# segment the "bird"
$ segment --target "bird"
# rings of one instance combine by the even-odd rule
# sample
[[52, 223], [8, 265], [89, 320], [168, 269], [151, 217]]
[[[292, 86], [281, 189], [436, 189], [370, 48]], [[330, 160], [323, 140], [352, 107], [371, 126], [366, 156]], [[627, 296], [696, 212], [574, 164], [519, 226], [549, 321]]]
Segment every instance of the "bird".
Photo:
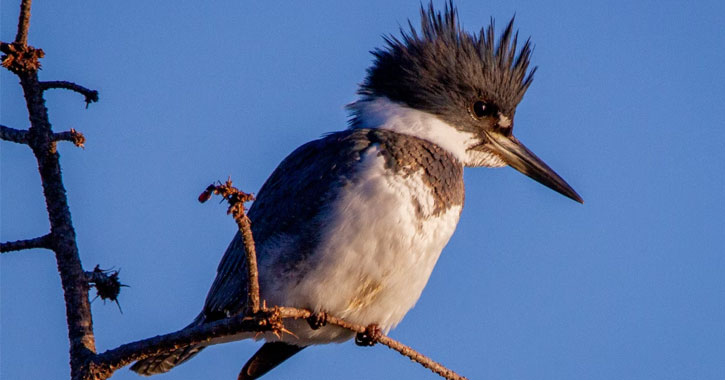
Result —
[[[395, 327], [418, 300], [440, 255], [455, 230], [464, 204], [463, 167], [510, 167], [577, 202], [584, 202], [574, 189], [513, 135], [515, 110], [531, 84], [537, 67], [529, 69], [532, 46], [529, 38], [517, 49], [518, 35], [512, 18], [499, 36], [495, 31], [494, 19], [477, 33], [465, 32], [458, 19], [458, 11], [451, 0], [438, 11], [431, 2], [420, 7], [421, 23], [417, 30], [409, 20], [407, 29], [400, 27], [400, 36], [385, 35], [383, 47], [373, 50], [373, 62], [358, 90], [358, 99], [347, 106], [350, 116], [347, 128], [302, 145], [284, 159], [261, 187], [248, 213], [257, 250], [261, 298], [269, 305], [291, 306], [327, 313], [359, 325], [375, 325], [384, 333]], [[284, 327], [293, 333], [276, 335], [245, 333], [153, 356], [136, 362], [130, 369], [144, 376], [162, 373], [190, 359], [208, 345], [243, 339], [262, 339], [266, 341], [243, 367], [238, 379], [256, 379], [306, 347], [350, 340], [355, 333], [330, 325], [314, 329], [304, 321], [288, 321]], [[243, 313], [247, 303], [247, 280], [244, 245], [238, 232], [224, 254], [200, 315], [188, 326], [196, 326]]]

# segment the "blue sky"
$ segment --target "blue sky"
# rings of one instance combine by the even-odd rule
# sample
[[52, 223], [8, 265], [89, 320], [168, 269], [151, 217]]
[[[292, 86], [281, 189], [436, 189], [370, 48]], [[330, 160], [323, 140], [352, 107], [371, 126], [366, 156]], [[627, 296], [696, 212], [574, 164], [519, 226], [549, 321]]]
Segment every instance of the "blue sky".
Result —
[[[584, 206], [568, 200], [511, 169], [468, 169], [466, 203], [459, 227], [444, 252], [420, 301], [391, 335], [472, 379], [722, 379], [725, 375], [725, 266], [724, 247], [725, 137], [724, 3], [659, 1], [552, 2], [510, 1], [456, 1], [464, 27], [473, 32], [496, 17], [500, 29], [514, 13], [521, 36], [532, 36], [537, 77], [517, 111], [515, 134], [561, 175], [585, 198]], [[64, 143], [59, 149], [84, 267], [121, 268], [121, 279], [130, 286], [121, 295], [122, 315], [114, 304], [92, 303], [96, 337], [99, 350], [184, 327], [200, 310], [218, 262], [236, 227], [221, 204], [198, 204], [196, 197], [209, 182], [231, 176], [241, 188], [255, 193], [277, 164], [298, 145], [346, 126], [345, 104], [351, 102], [383, 34], [393, 33], [411, 17], [417, 24], [419, 1], [371, 1], [346, 3], [326, 0], [313, 5], [228, 1], [215, 3], [35, 1], [32, 13], [30, 43], [45, 50], [41, 80], [71, 80], [100, 91], [100, 102], [86, 110], [80, 95], [61, 91], [47, 92], [51, 121], [56, 130], [78, 129], [88, 137], [85, 151]], [[47, 250], [4, 254], [0, 260], [0, 375], [3, 379], [68, 377], [67, 340], [61, 290], [54, 259]], [[435, 379], [434, 375], [385, 348], [363, 348], [348, 343], [308, 349], [268, 375], [268, 379], [371, 378]], [[48, 225], [34, 158], [26, 147], [4, 142], [0, 144], [1, 240], [14, 240], [46, 234]], [[232, 379], [260, 343], [238, 342], [212, 348], [158, 380], [211, 378]], [[0, 124], [23, 129], [28, 123], [17, 78], [3, 70]], [[10, 0], [2, 2], [2, 40], [14, 38], [18, 4]], [[124, 368], [113, 379], [139, 379]]]

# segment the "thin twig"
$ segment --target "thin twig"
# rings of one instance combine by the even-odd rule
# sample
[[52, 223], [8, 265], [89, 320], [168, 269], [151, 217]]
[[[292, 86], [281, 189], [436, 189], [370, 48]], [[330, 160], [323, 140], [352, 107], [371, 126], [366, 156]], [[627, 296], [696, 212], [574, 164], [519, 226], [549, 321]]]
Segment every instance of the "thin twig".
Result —
[[85, 136], [81, 133], [72, 128], [71, 127], [70, 131], [62, 132], [53, 134], [53, 141], [68, 141], [73, 142], [74, 145], [81, 148], [84, 148], [84, 144], [86, 140]]
[[245, 213], [244, 203], [250, 201], [254, 200], [253, 195], [242, 192], [233, 186], [231, 179], [228, 179], [224, 184], [214, 185], [210, 185], [199, 197], [199, 202], [204, 202], [209, 199], [212, 193], [220, 195], [229, 202], [228, 214], [232, 214], [237, 224], [241, 234], [246, 253], [248, 282], [248, 305], [252, 313], [258, 312], [261, 306], [258, 275], [255, 245], [251, 229], [251, 222]]
[[0, 139], [21, 144], [28, 144], [28, 132], [25, 130], [20, 130], [0, 125]]
[[256, 312], [260, 310], [260, 294], [255, 246], [251, 229], [251, 223], [246, 214], [239, 217], [235, 216], [235, 219], [241, 232], [247, 258], [247, 265], [249, 304], [252, 312]]
[[[380, 343], [394, 350], [420, 364], [424, 367], [447, 379], [454, 380], [463, 380], [467, 379], [410, 347], [386, 335], [382, 334], [375, 339]], [[326, 323], [341, 327], [357, 333], [365, 333], [368, 327], [361, 325], [352, 323], [342, 319], [326, 314], [325, 319]], [[280, 318], [306, 319], [312, 317], [314, 314], [308, 310], [295, 308], [280, 307]]]
[[402, 355], [430, 370], [440, 376], [450, 380], [466, 380], [467, 378], [460, 375], [448, 368], [424, 355], [410, 347], [402, 343], [387, 336], [384, 335], [377, 340], [382, 344], [398, 352]]
[[86, 109], [90, 103], [94, 102], [98, 102], [99, 98], [98, 91], [89, 89], [69, 81], [43, 81], [39, 83], [43, 91], [50, 89], [65, 89], [79, 93], [85, 97]]
[[21, 4], [18, 24], [18, 28], [15, 40], [15, 42], [23, 46], [27, 46], [27, 40], [30, 21], [31, 0], [22, 0]]
[[43, 236], [31, 239], [21, 240], [10, 242], [0, 243], [0, 253], [29, 249], [39, 248], [52, 249], [52, 236], [49, 234]]
[[206, 343], [215, 338], [233, 335], [244, 332], [254, 332], [281, 331], [282, 327], [278, 309], [260, 312], [252, 316], [242, 314], [232, 317], [180, 330], [175, 332], [125, 344], [97, 355], [93, 360], [98, 367], [105, 368], [111, 372], [133, 362], [144, 358], [187, 346]]
[[[250, 315], [241, 314], [233, 317], [180, 330], [175, 332], [130, 343], [97, 355], [93, 360], [97, 370], [112, 372], [134, 361], [182, 347], [206, 343], [218, 337], [230, 336], [244, 332], [273, 332], [279, 334], [285, 331], [281, 319], [307, 319], [315, 315], [310, 310], [288, 307], [275, 307]], [[378, 342], [387, 346], [449, 380], [467, 380], [459, 375], [411, 348], [389, 337], [383, 335], [378, 338]], [[326, 323], [338, 326], [359, 333], [367, 331], [367, 327], [349, 322], [330, 315], [325, 315]]]

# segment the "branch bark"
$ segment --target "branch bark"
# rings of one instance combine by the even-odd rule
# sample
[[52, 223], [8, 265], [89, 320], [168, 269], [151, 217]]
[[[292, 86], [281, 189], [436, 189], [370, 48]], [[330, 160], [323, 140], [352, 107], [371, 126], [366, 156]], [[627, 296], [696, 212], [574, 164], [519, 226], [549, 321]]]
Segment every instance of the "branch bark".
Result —
[[95, 356], [95, 344], [91, 311], [88, 296], [89, 286], [82, 268], [62, 177], [58, 154], [55, 149], [55, 144], [41, 85], [38, 79], [39, 60], [43, 55], [42, 50], [27, 46], [27, 38], [30, 21], [31, 0], [23, 0], [21, 4], [17, 35], [14, 44], [1, 44], [6, 55], [3, 59], [3, 66], [9, 69], [19, 77], [25, 99], [31, 125], [28, 131], [28, 144], [36, 157], [51, 228], [52, 244], [63, 289], [70, 346], [71, 379], [82, 379], [90, 357]]
[[72, 142], [75, 146], [83, 148], [86, 140], [85, 136], [81, 133], [72, 128], [70, 131], [62, 132], [53, 134], [53, 141], [68, 141]]
[[28, 144], [28, 132], [25, 130], [20, 130], [0, 125], [0, 139], [21, 144]]
[[29, 28], [30, 20], [31, 0], [22, 0], [20, 9], [18, 25], [15, 43], [25, 46], [27, 45], [27, 40]]
[[[272, 332], [280, 334], [285, 334], [283, 319], [308, 319], [319, 315], [305, 309], [286, 307], [276, 307], [269, 309], [263, 310], [251, 315], [239, 315], [225, 319], [126, 344], [119, 347], [102, 353], [94, 357], [92, 366], [97, 373], [109, 376], [112, 372], [133, 362], [157, 354], [186, 346], [209, 342], [215, 338], [234, 335], [243, 332]], [[390, 337], [383, 335], [377, 338], [378, 342], [398, 352], [441, 376], [451, 380], [466, 380], [466, 378], [445, 367], [422, 354]], [[359, 333], [364, 333], [368, 327], [352, 323], [330, 315], [324, 315], [326, 323], [338, 326]]]
[[229, 203], [228, 214], [232, 214], [237, 224], [242, 237], [245, 248], [248, 280], [248, 304], [252, 313], [259, 312], [261, 305], [256, 254], [256, 250], [251, 228], [251, 223], [245, 212], [244, 203], [250, 201], [254, 200], [254, 196], [236, 189], [232, 184], [231, 179], [227, 179], [226, 183], [217, 185], [212, 184], [200, 195], [199, 200], [202, 203], [209, 199], [212, 193], [220, 195]]
[[52, 249], [52, 237], [50, 234], [46, 234], [46, 235], [39, 237], [31, 239], [21, 240], [10, 242], [0, 243], [0, 253], [4, 253], [14, 251], [30, 249], [39, 248]]
[[86, 104], [86, 108], [93, 102], [98, 102], [99, 98], [98, 91], [89, 89], [69, 81], [41, 81], [40, 84], [43, 91], [50, 89], [64, 89], [76, 92], [84, 96]]

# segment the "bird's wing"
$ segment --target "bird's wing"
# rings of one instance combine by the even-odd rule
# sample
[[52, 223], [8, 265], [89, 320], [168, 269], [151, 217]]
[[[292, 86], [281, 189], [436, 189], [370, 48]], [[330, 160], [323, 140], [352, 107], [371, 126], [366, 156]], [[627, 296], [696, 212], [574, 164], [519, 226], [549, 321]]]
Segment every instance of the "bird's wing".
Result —
[[[321, 139], [310, 142], [300, 147], [283, 160], [261, 188], [248, 214], [251, 220], [252, 229], [260, 262], [266, 259], [263, 255], [291, 255], [283, 260], [273, 259], [292, 265], [310, 255], [318, 240], [319, 228], [314, 222], [326, 204], [330, 203], [337, 192], [333, 190], [342, 186], [353, 176], [362, 152], [375, 142], [378, 132], [357, 129], [333, 133]], [[217, 269], [217, 276], [207, 296], [204, 312], [207, 322], [243, 312], [246, 303], [247, 283], [245, 252], [241, 236], [238, 232], [227, 249]], [[265, 248], [267, 243], [279, 236], [291, 236], [295, 237], [295, 252], [281, 252]]]

